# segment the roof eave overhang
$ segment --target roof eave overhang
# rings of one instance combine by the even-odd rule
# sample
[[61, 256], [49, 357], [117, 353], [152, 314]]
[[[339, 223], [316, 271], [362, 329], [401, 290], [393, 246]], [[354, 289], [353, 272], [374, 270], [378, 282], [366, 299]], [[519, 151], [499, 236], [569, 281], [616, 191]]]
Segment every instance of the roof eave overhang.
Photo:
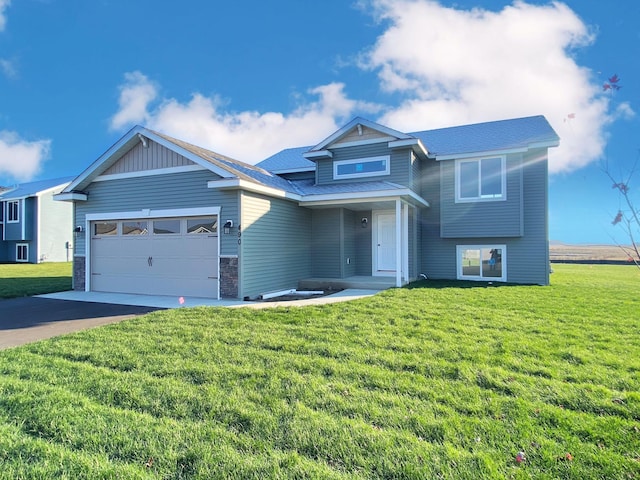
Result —
[[232, 179], [211, 180], [207, 182], [208, 188], [223, 190], [244, 190], [262, 194], [278, 198], [282, 198], [293, 201], [299, 201], [302, 197], [298, 194], [248, 181], [242, 179], [234, 178]]
[[87, 201], [88, 197], [87, 193], [75, 192], [62, 192], [53, 196], [54, 200], [59, 201]]
[[425, 159], [429, 157], [430, 155], [428, 151], [420, 139], [416, 138], [411, 138], [407, 139], [399, 140], [392, 141], [387, 144], [390, 149], [397, 149], [401, 148], [410, 147], [415, 154], [420, 158]]
[[303, 154], [303, 157], [307, 159], [312, 161], [317, 159], [332, 158], [333, 158], [333, 154], [331, 151], [322, 149], [324, 150], [312, 151], [310, 151]]
[[494, 155], [504, 155], [518, 153], [524, 153], [532, 149], [541, 148], [550, 148], [559, 146], [559, 140], [554, 140], [550, 141], [530, 143], [526, 146], [507, 149], [501, 149], [482, 151], [454, 153], [441, 155], [435, 154], [435, 160], [439, 161], [446, 160], [473, 158], [484, 157]]
[[390, 201], [400, 199], [419, 207], [426, 208], [430, 206], [428, 202], [410, 189], [395, 189], [391, 190], [384, 190], [364, 192], [352, 192], [336, 194], [330, 194], [304, 195], [298, 205], [305, 207], [322, 206], [327, 206], [341, 204], [375, 202], [387, 200]]

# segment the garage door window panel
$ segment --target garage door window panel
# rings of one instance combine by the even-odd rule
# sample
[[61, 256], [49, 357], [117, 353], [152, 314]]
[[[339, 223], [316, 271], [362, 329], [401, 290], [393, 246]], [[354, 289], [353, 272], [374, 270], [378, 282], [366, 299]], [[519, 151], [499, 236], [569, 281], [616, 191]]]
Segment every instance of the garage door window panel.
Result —
[[118, 228], [117, 230], [118, 223], [116, 222], [94, 222], [94, 229], [93, 234], [97, 236], [118, 235]]
[[126, 236], [129, 235], [148, 235], [148, 226], [146, 221], [126, 221], [122, 223], [122, 234]]
[[200, 218], [198, 219], [187, 219], [187, 234], [217, 234], [217, 220], [210, 218]]
[[180, 224], [181, 223], [179, 219], [170, 219], [168, 220], [155, 220], [153, 223], [153, 233], [156, 235], [162, 235], [179, 234], [181, 233]]

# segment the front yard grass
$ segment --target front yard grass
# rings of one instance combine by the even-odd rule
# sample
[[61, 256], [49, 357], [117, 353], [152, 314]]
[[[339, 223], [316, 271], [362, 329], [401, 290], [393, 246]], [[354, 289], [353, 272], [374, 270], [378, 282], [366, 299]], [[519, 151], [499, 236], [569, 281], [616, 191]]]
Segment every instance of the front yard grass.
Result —
[[71, 289], [71, 280], [72, 262], [67, 263], [18, 264], [0, 264], [0, 299], [27, 296], [57, 292]]
[[[352, 302], [304, 308], [247, 309], [199, 308], [155, 312], [144, 317], [0, 352], [0, 478], [307, 478], [330, 479], [399, 478], [434, 479], [619, 479], [640, 478], [640, 273], [630, 266], [555, 265], [551, 286], [488, 286], [430, 281]], [[517, 462], [518, 452], [524, 452], [524, 461]]]

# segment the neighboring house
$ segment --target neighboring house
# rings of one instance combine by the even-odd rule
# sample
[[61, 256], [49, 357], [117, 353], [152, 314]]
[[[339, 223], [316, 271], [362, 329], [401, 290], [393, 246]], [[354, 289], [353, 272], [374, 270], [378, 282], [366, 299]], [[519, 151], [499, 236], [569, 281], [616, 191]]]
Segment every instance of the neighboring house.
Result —
[[549, 278], [547, 215], [547, 149], [559, 144], [559, 138], [543, 116], [537, 116], [406, 134], [358, 117], [315, 146], [285, 150], [253, 166], [138, 126], [132, 129], [56, 197], [74, 203], [75, 229], [74, 288], [82, 290], [210, 297], [253, 298], [263, 293], [311, 285], [310, 279], [339, 287], [344, 279], [385, 280], [387, 286], [401, 286], [418, 278], [461, 279], [548, 285]]
[[73, 254], [72, 247], [72, 216], [73, 210], [70, 205], [54, 201], [53, 196], [63, 190], [74, 178], [69, 177], [25, 183], [0, 191], [0, 262], [26, 262], [30, 263], [71, 261]]

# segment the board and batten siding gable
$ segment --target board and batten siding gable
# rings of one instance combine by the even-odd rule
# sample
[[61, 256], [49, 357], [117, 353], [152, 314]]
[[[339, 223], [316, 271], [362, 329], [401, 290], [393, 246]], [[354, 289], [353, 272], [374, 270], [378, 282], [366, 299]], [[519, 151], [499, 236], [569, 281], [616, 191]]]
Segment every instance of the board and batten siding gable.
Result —
[[[411, 175], [411, 170], [410, 149], [398, 149], [390, 150], [386, 143], [370, 144], [333, 149], [333, 159], [323, 159], [317, 160], [316, 175], [316, 181], [319, 185], [323, 184], [350, 183], [372, 181], [378, 180], [391, 182], [412, 188]], [[390, 155], [390, 175], [371, 176], [360, 178], [339, 179], [335, 180], [333, 177], [333, 166], [336, 161], [360, 159]]]
[[119, 174], [145, 171], [159, 169], [197, 165], [194, 162], [150, 139], [147, 139], [148, 146], [144, 147], [142, 143], [137, 144], [127, 152], [103, 173], [103, 175]]
[[363, 125], [361, 125], [359, 130], [356, 126], [336, 141], [326, 148], [331, 148], [342, 144], [354, 142], [369, 141], [379, 139], [385, 139], [389, 142], [389, 135], [379, 131]]
[[441, 161], [441, 198], [440, 209], [441, 237], [446, 238], [498, 237], [518, 237], [523, 235], [522, 172], [522, 154], [507, 155], [506, 162], [507, 177], [506, 182], [506, 200], [467, 202], [455, 203], [455, 160]]
[[[198, 171], [109, 180], [91, 183], [85, 190], [88, 194], [88, 200], [75, 202], [74, 225], [85, 227], [86, 214], [139, 211], [146, 209], [156, 210], [161, 209], [184, 209], [206, 207], [221, 207], [220, 219], [238, 219], [238, 192], [234, 190], [220, 190], [208, 188], [206, 182], [220, 178], [211, 172], [203, 170]], [[237, 255], [237, 237], [230, 235], [220, 235], [221, 255]], [[75, 254], [84, 256], [86, 251], [85, 234], [75, 237]]]
[[240, 193], [241, 215], [240, 220], [241, 236], [235, 238], [236, 242], [240, 239], [240, 251], [239, 294], [240, 298], [254, 298], [261, 294], [298, 287], [298, 281], [311, 276], [311, 212], [290, 201], [265, 196], [244, 191]]

